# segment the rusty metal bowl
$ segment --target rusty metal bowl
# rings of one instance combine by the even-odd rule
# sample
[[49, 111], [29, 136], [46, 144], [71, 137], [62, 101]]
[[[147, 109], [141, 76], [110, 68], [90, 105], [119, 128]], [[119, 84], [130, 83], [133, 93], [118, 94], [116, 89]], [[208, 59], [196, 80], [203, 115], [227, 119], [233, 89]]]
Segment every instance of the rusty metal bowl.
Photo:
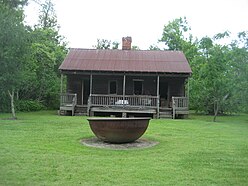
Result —
[[140, 138], [145, 132], [148, 127], [149, 122], [150, 118], [88, 118], [89, 123], [92, 131], [96, 136], [98, 138], [103, 141], [111, 143], [127, 143], [132, 142]]

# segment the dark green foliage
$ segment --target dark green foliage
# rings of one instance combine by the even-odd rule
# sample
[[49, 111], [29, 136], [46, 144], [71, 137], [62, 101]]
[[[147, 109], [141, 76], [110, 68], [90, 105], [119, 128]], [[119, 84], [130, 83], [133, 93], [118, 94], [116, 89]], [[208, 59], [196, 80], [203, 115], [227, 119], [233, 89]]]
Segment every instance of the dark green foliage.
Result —
[[25, 72], [23, 81], [23, 85], [24, 85], [20, 91], [20, 97], [26, 99], [36, 100], [43, 103], [47, 108], [57, 109], [59, 105], [60, 79], [60, 73], [58, 69], [64, 58], [67, 52], [66, 45], [64, 41], [64, 37], [58, 34], [58, 29], [59, 27], [57, 23], [56, 15], [54, 10], [54, 6], [50, 0], [46, 0], [41, 6], [39, 20], [39, 24], [35, 26], [35, 28], [31, 29], [29, 34], [31, 39], [30, 49], [29, 56], [29, 60], [25, 64]]
[[227, 113], [248, 111], [248, 74], [248, 31], [240, 32], [238, 35], [238, 40], [233, 41], [229, 44], [221, 45], [219, 41], [224, 38], [229, 37], [230, 33], [228, 31], [216, 34], [213, 38], [206, 36], [199, 40], [195, 38], [189, 33], [190, 28], [186, 19], [179, 18], [168, 23], [164, 28], [162, 37], [160, 41], [164, 42], [166, 46], [169, 50], [182, 50], [186, 56], [191, 66], [193, 72], [191, 78], [189, 79], [190, 95], [190, 104], [191, 108], [208, 114]]
[[0, 64], [1, 68], [0, 69], [0, 75], [1, 73], [0, 79], [2, 90], [9, 90], [16, 87], [18, 83], [19, 85], [18, 79], [20, 75], [20, 71], [23, 63], [25, 59], [27, 42], [27, 34], [24, 26], [22, 23], [23, 18], [22, 16], [22, 12], [11, 9], [5, 6], [0, 6], [0, 26], [1, 24], [0, 31]]
[[6, 93], [6, 92], [0, 90], [0, 113], [5, 112], [10, 112], [11, 108], [10, 110], [10, 102], [9, 97]]
[[[36, 102], [44, 104], [48, 108], [58, 108], [59, 104], [60, 80], [60, 74], [58, 69], [66, 54], [67, 53], [66, 44], [63, 37], [59, 35], [56, 17], [51, 1], [47, 0], [41, 7], [39, 24], [32, 28], [23, 25], [23, 12], [20, 7], [25, 4], [24, 1], [3, 1], [5, 2], [14, 3], [13, 6], [7, 5], [5, 3], [0, 5], [0, 75], [0, 88], [1, 94], [0, 101], [0, 112], [10, 111], [10, 100], [14, 101], [19, 100], [28, 103]], [[32, 106], [27, 106], [21, 102], [25, 110], [31, 110]], [[20, 2], [17, 7], [14, 6], [15, 2]], [[23, 110], [20, 106], [19, 109]]]
[[[0, 85], [1, 97], [2, 103], [7, 103], [7, 99], [9, 101], [9, 105], [11, 105], [11, 109], [13, 118], [16, 118], [15, 113], [14, 94], [16, 90], [18, 90], [21, 85], [21, 81], [20, 80], [22, 75], [23, 65], [26, 60], [27, 55], [28, 41], [28, 34], [26, 28], [23, 23], [23, 12], [21, 8], [14, 7], [19, 5], [18, 3], [11, 6], [7, 4], [7, 0], [2, 3], [4, 4], [0, 4], [0, 81]], [[4, 111], [9, 106], [0, 106], [0, 111]], [[10, 4], [12, 1], [9, 1]]]
[[[58, 71], [58, 68], [66, 54], [66, 50], [65, 46], [61, 45], [58, 36], [57, 32], [52, 29], [44, 28], [35, 28], [31, 33], [33, 40], [31, 45], [30, 56], [30, 60], [26, 64], [26, 73], [24, 83], [25, 84], [22, 88], [21, 92], [21, 96], [24, 97], [32, 99], [36, 99], [43, 102], [47, 107], [51, 107], [53, 108], [58, 107], [58, 101], [50, 101], [53, 100], [59, 100], [58, 96], [60, 88], [60, 75]], [[57, 105], [49, 105], [52, 103]]]
[[11, 8], [17, 8], [21, 6], [23, 6], [27, 4], [28, 0], [0, 0], [0, 4], [2, 4], [6, 6], [9, 6]]
[[27, 112], [31, 111], [35, 111], [44, 110], [46, 107], [41, 103], [37, 101], [27, 100], [18, 100], [17, 102], [16, 100], [16, 105], [17, 111]]
[[[247, 34], [246, 38], [243, 38], [238, 41], [234, 42], [237, 44], [234, 44], [233, 42], [231, 50], [229, 54], [230, 61], [229, 62], [229, 66], [231, 67], [229, 71], [230, 79], [230, 84], [231, 84], [233, 88], [233, 92], [232, 93], [236, 98], [236, 99], [232, 101], [232, 105], [235, 105], [238, 109], [239, 111], [248, 112], [248, 60], [248, 46], [246, 43], [248, 40], [248, 36]], [[242, 47], [239, 46], [241, 45]]]

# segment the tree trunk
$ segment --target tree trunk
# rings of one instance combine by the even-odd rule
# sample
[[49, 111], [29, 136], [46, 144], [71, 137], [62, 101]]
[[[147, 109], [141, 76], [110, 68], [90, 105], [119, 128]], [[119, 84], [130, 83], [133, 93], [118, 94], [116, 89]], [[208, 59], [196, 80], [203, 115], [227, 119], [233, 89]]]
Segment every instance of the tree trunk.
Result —
[[216, 101], [214, 103], [214, 115], [213, 122], [216, 122], [216, 118], [218, 113], [219, 107], [219, 103], [220, 102]]
[[14, 100], [15, 93], [13, 88], [11, 93], [9, 90], [8, 93], [10, 97], [11, 101], [11, 105], [12, 119], [17, 119], [15, 111]]
[[222, 99], [216, 100], [214, 102], [214, 115], [213, 122], [217, 121], [216, 120], [216, 116], [217, 117], [220, 105], [221, 104], [225, 102], [225, 101], [229, 96], [229, 94], [226, 94]]

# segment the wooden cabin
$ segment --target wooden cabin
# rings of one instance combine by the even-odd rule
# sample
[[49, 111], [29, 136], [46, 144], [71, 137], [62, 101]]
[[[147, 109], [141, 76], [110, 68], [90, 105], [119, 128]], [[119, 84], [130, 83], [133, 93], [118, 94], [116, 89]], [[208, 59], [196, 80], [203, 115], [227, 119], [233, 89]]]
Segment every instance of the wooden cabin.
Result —
[[61, 90], [61, 98], [60, 113], [63, 114], [70, 111], [72, 115], [105, 116], [127, 117], [148, 116], [155, 118], [161, 118], [165, 117], [174, 118], [178, 116], [183, 116], [188, 114], [188, 99], [185, 92], [185, 82], [192, 72], [187, 60], [182, 52], [178, 51], [159, 51], [137, 50], [131, 50], [131, 37], [123, 37], [122, 50], [75, 49], [77, 48], [71, 48], [68, 54], [59, 68], [62, 73], [61, 82], [66, 78], [67, 85], [66, 90]]

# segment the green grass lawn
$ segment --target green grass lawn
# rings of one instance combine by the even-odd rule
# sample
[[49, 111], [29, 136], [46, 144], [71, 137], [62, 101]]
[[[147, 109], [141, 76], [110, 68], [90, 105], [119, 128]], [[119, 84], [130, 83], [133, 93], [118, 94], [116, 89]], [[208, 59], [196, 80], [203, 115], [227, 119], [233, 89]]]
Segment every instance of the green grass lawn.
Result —
[[[42, 111], [44, 112], [24, 113], [18, 113], [18, 120], [6, 120], [0, 119], [0, 185], [120, 185], [248, 185], [248, 115], [218, 117], [216, 123], [212, 122], [212, 117], [204, 116], [191, 115], [189, 119], [179, 120], [164, 119], [156, 120], [151, 120], [149, 127], [143, 138], [157, 141], [160, 143], [153, 147], [145, 149], [127, 150], [118, 150], [100, 149], [91, 147], [87, 147], [80, 144], [80, 139], [93, 136], [85, 117], [57, 116], [55, 111]], [[6, 118], [10, 116], [6, 114], [0, 114], [0, 118]]]

